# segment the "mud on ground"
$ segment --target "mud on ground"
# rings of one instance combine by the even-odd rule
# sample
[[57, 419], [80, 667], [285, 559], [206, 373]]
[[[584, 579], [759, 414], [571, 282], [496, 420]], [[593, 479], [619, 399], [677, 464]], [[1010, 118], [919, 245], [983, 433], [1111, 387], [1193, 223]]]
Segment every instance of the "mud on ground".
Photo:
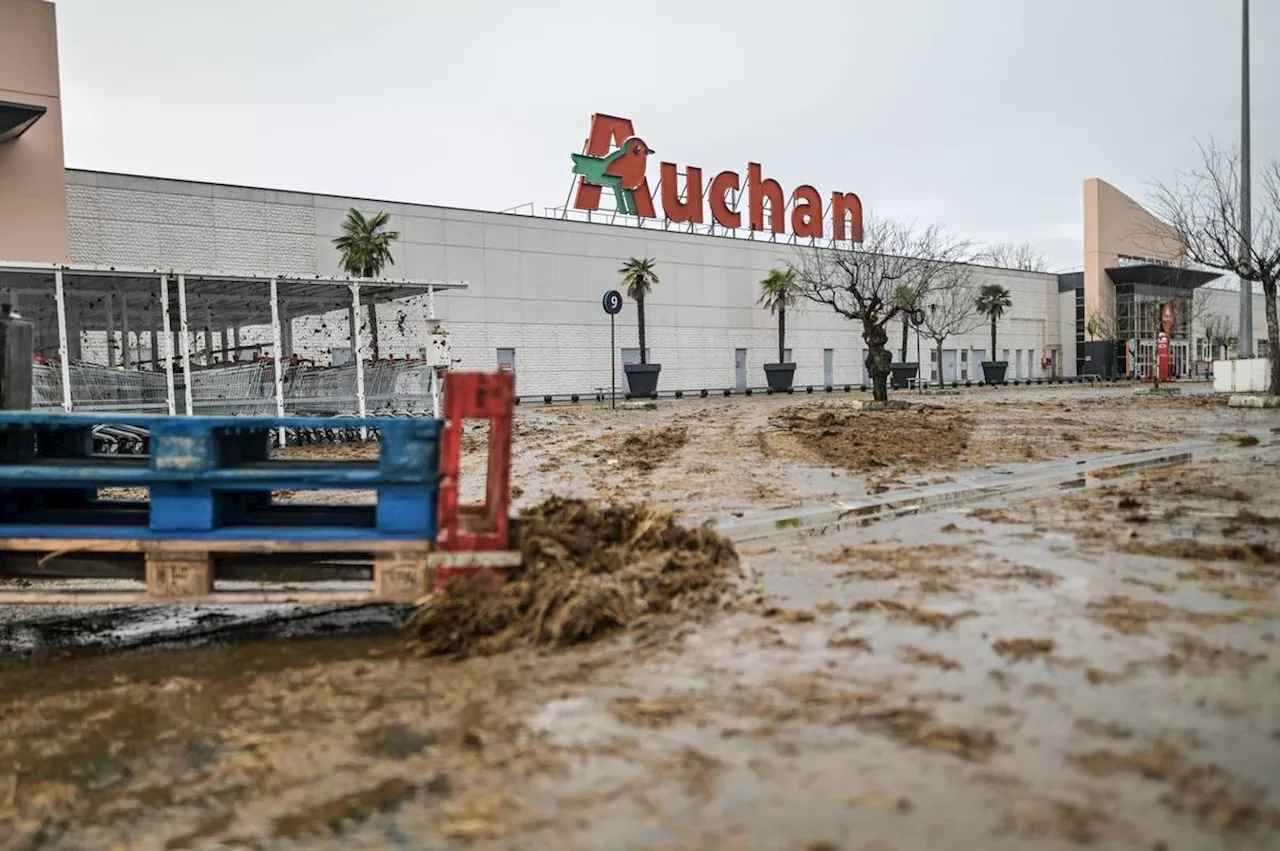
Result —
[[[863, 412], [857, 406], [869, 393], [801, 394], [751, 398], [662, 401], [655, 411], [614, 410], [596, 404], [517, 408], [513, 477], [522, 505], [533, 505], [553, 495], [631, 502], [649, 500], [673, 505], [680, 514], [704, 517], [739, 510], [793, 506], [851, 498], [985, 467], [1126, 450], [1193, 437], [1228, 435], [1266, 419], [1265, 413], [1226, 408], [1225, 399], [1194, 387], [1177, 396], [1138, 395], [1132, 388], [1109, 389], [1057, 386], [1007, 389], [973, 388], [951, 395], [894, 394], [916, 407], [909, 411]], [[468, 424], [464, 442], [464, 496], [477, 499], [484, 468], [483, 425]], [[376, 446], [335, 446], [287, 448], [295, 456], [376, 458]], [[336, 495], [327, 498], [369, 499], [368, 494]]]
[[[455, 660], [427, 657], [402, 636], [290, 641], [157, 653], [0, 660], [0, 848], [729, 848], [774, 849], [1270, 848], [1280, 836], [1280, 670], [1273, 556], [1280, 544], [1277, 446], [1264, 439], [1238, 457], [896, 520], [822, 538], [761, 543], [738, 554], [763, 579], [756, 602], [708, 617], [672, 618], [651, 629], [614, 628], [590, 643], [514, 642], [501, 652]], [[793, 398], [662, 406], [657, 412], [520, 411], [516, 480], [531, 505], [548, 494], [660, 496], [685, 512], [724, 512], [853, 492], [865, 477], [825, 460], [766, 456], [757, 436], [781, 408], [799, 408], [805, 423], [834, 400]], [[968, 447], [951, 464], [1013, 463], [995, 444], [1037, 438], [1037, 452], [1084, 453], [1103, 445], [1214, 435], [1229, 439], [1268, 420], [1196, 400], [1146, 402], [1057, 391], [1013, 405], [1001, 390], [987, 398], [937, 397], [940, 416], [969, 422]], [[649, 470], [622, 461], [629, 434], [684, 428], [684, 444], [654, 455]], [[947, 461], [905, 467], [902, 478], [946, 476]]]
[[[1275, 474], [1278, 450], [1263, 446], [1257, 458], [1194, 465], [1003, 506], [997, 520], [965, 509], [895, 521], [831, 539], [766, 546], [743, 553], [764, 577], [763, 600], [708, 620], [669, 620], [656, 629], [614, 631], [598, 641], [541, 649], [516, 641], [513, 649], [453, 662], [423, 656], [401, 636], [236, 646], [187, 652], [48, 659], [34, 678], [28, 663], [0, 663], [0, 764], [14, 767], [0, 782], [0, 831], [9, 831], [6, 847], [108, 848], [140, 839], [154, 847], [759, 848], [1267, 848], [1280, 836], [1280, 698], [1276, 603], [1222, 597], [1220, 587], [1270, 583], [1267, 558], [1231, 558], [1237, 551], [1143, 555], [1127, 567], [1102, 549], [1090, 552], [1090, 513], [1155, 490], [1172, 493], [1167, 511], [1143, 526], [1150, 542], [1184, 540], [1198, 507], [1228, 479], [1252, 491]], [[1247, 552], [1270, 552], [1278, 543], [1279, 496], [1261, 492], [1248, 502], [1256, 517]], [[1027, 520], [1052, 513], [1055, 526], [1040, 534]], [[1208, 522], [1231, 539], [1235, 514]]]

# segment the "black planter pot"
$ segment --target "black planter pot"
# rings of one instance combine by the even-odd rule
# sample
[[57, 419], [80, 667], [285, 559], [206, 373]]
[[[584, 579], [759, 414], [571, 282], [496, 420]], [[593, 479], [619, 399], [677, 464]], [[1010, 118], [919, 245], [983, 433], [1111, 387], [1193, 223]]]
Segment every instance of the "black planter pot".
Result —
[[1000, 385], [1005, 383], [1005, 378], [1008, 366], [1008, 362], [1004, 361], [985, 361], [981, 362], [985, 382], [989, 385]]
[[916, 377], [918, 373], [919, 364], [915, 362], [904, 362], [890, 364], [891, 374], [891, 387], [894, 389], [907, 389], [909, 386], [909, 380]]
[[768, 390], [775, 392], [785, 392], [791, 389], [796, 368], [795, 363], [775, 363], [771, 364], [764, 364], [764, 370], [766, 375]]
[[623, 367], [628, 387], [628, 395], [634, 398], [648, 398], [656, 394], [661, 364], [631, 364]]

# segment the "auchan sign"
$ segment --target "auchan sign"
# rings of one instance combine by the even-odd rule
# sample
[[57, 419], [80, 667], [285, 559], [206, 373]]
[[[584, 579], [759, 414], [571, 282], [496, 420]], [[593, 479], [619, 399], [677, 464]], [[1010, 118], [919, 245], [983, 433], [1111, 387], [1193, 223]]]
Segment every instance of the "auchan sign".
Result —
[[[799, 185], [787, 196], [777, 181], [764, 177], [760, 163], [748, 163], [745, 184], [737, 172], [721, 171], [704, 184], [702, 168], [691, 166], [685, 167], [685, 194], [681, 199], [678, 165], [670, 162], [660, 162], [661, 205], [664, 218], [675, 223], [703, 224], [708, 210], [712, 221], [729, 230], [744, 228], [784, 235], [789, 224], [792, 235], [805, 238], [822, 238], [859, 243], [863, 240], [863, 214], [861, 200], [853, 193], [832, 192], [825, 207], [821, 193], [813, 185]], [[650, 190], [647, 178], [648, 156], [656, 152], [634, 132], [631, 120], [595, 113], [584, 154], [571, 154], [578, 181], [573, 204], [578, 209], [591, 211], [599, 209], [603, 187], [612, 189], [618, 212], [645, 218], [657, 218], [654, 193]], [[744, 190], [747, 198], [747, 221], [729, 198], [737, 198]]]

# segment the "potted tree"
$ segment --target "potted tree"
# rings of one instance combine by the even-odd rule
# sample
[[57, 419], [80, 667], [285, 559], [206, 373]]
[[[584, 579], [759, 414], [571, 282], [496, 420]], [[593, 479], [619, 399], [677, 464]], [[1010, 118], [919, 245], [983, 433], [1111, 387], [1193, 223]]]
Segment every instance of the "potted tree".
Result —
[[650, 294], [652, 286], [661, 282], [654, 270], [655, 259], [628, 258], [620, 269], [621, 283], [629, 297], [637, 304], [637, 323], [640, 363], [624, 365], [629, 396], [639, 398], [652, 397], [656, 394], [661, 365], [648, 363], [645, 318], [645, 299]]
[[[352, 207], [342, 225], [342, 236], [331, 241], [341, 254], [339, 265], [349, 276], [361, 278], [376, 278], [387, 265], [395, 265], [389, 246], [400, 237], [399, 232], [388, 230], [389, 215], [383, 211], [368, 217]], [[379, 328], [376, 304], [370, 300], [368, 304], [371, 352], [374, 361], [380, 358]], [[353, 351], [357, 331], [353, 326], [351, 330]], [[359, 321], [353, 314], [352, 321]]]
[[990, 321], [991, 337], [991, 358], [981, 363], [985, 382], [990, 385], [1004, 384], [1008, 365], [1007, 361], [997, 360], [997, 323], [1012, 304], [1011, 296], [1008, 290], [999, 284], [989, 284], [982, 287], [976, 300], [977, 311]]
[[774, 392], [784, 392], [791, 389], [795, 371], [795, 363], [786, 363], [785, 350], [785, 318], [787, 308], [795, 303], [799, 293], [795, 269], [789, 267], [785, 270], [773, 269], [760, 283], [761, 292], [758, 302], [778, 317], [778, 362], [764, 364], [768, 389]]
[[919, 288], [905, 282], [896, 288], [893, 295], [893, 305], [900, 314], [902, 330], [899, 362], [891, 364], [891, 386], [895, 389], [907, 388], [911, 379], [919, 374], [919, 363], [908, 361], [909, 325], [912, 315], [919, 305], [920, 297]]

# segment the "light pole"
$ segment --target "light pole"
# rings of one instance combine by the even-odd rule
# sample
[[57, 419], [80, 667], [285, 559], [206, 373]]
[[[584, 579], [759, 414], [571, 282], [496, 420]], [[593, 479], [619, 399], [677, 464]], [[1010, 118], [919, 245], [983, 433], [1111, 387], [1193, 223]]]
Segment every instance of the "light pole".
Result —
[[[1251, 167], [1250, 140], [1250, 73], [1249, 50], [1249, 0], [1242, 0], [1242, 90], [1240, 181], [1240, 209], [1241, 263], [1247, 270], [1251, 265]], [[1239, 323], [1240, 329], [1240, 358], [1251, 358], [1253, 354], [1253, 321], [1252, 283], [1242, 277], [1240, 283]]]

